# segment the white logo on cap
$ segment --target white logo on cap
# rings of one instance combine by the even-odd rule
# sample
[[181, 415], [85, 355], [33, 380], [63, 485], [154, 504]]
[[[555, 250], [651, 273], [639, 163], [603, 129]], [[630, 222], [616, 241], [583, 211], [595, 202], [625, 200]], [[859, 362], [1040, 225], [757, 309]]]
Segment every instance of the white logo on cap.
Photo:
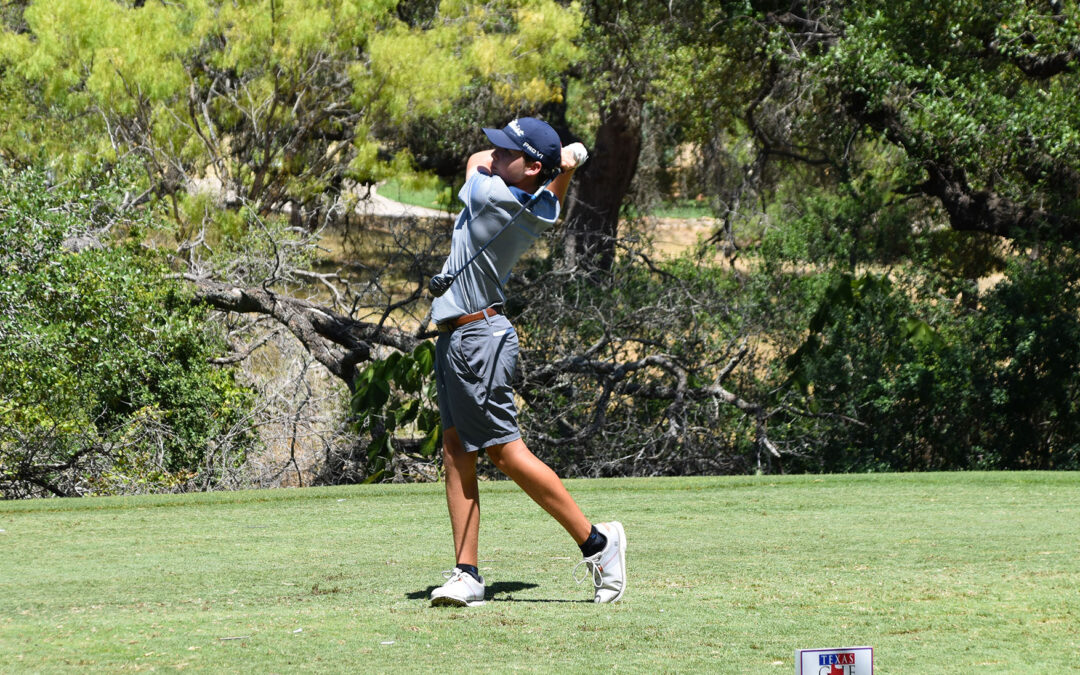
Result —
[[531, 153], [542, 161], [545, 155], [538, 150], [531, 144], [527, 141], [523, 141], [522, 144], [523, 148]]
[[518, 136], [518, 141], [523, 149], [539, 159], [542, 162], [545, 158], [545, 154], [541, 152], [525, 137], [525, 133], [520, 126], [516, 118], [508, 124], [508, 128]]

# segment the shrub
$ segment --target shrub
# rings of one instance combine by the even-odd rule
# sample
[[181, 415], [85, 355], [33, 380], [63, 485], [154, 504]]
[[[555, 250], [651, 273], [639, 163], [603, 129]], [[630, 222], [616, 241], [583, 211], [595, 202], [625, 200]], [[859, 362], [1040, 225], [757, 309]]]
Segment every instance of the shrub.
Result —
[[808, 451], [788, 468], [820, 471], [1000, 469], [1074, 469], [1080, 466], [1080, 296], [1080, 267], [1070, 256], [1058, 255], [1051, 259], [1014, 259], [1003, 280], [980, 297], [976, 291], [943, 298], [935, 279], [908, 277], [900, 283], [878, 275], [840, 276], [821, 297], [805, 343], [787, 359], [790, 381], [801, 395], [801, 406], [820, 413], [819, 417], [790, 419], [784, 433], [809, 438]]
[[137, 244], [150, 216], [125, 210], [117, 185], [124, 175], [88, 174], [62, 185], [52, 185], [43, 171], [4, 171], [0, 196], [0, 490], [5, 497], [101, 494], [209, 488], [239, 464], [254, 441], [243, 421], [248, 392], [236, 383], [233, 372], [210, 364], [221, 351], [224, 339], [206, 320], [207, 310], [195, 305], [160, 257]]

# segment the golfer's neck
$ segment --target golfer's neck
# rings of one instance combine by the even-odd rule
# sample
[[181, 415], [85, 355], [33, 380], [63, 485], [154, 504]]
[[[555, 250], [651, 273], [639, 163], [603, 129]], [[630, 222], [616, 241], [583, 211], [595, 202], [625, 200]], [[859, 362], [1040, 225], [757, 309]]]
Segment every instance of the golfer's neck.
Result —
[[536, 177], [527, 178], [512, 184], [512, 186], [518, 188], [531, 194], [536, 192], [540, 184], [540, 180]]

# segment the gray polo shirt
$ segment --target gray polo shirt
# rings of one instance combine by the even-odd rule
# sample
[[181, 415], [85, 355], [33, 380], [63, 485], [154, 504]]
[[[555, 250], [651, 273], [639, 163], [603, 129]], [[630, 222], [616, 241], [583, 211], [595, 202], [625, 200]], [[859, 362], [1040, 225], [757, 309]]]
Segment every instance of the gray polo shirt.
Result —
[[[551, 191], [543, 190], [541, 196], [530, 210], [524, 213], [489, 245], [487, 249], [460, 274], [447, 293], [432, 302], [432, 321], [437, 323], [505, 302], [502, 286], [506, 281], [514, 264], [539, 236], [556, 222], [560, 211], [559, 201]], [[477, 169], [468, 179], [458, 194], [465, 206], [456, 221], [452, 237], [450, 253], [440, 272], [449, 275], [460, 269], [470, 257], [495, 235], [531, 196], [525, 191], [506, 185], [500, 177], [490, 175], [483, 169]]]

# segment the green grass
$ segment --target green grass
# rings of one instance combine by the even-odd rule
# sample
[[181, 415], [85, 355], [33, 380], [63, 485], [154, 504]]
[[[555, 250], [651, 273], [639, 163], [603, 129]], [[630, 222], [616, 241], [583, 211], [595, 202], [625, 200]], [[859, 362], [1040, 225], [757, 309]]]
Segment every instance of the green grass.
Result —
[[433, 209], [446, 209], [450, 204], [450, 210], [458, 210], [461, 203], [454, 203], [456, 195], [450, 182], [442, 180], [437, 180], [431, 184], [420, 187], [413, 186], [402, 180], [391, 178], [378, 188], [378, 193], [384, 197], [401, 203]]
[[[417, 188], [410, 186], [404, 181], [395, 178], [387, 181], [378, 190], [381, 195], [392, 200], [411, 205], [445, 210], [449, 199], [449, 210], [455, 211], [460, 209], [460, 204], [457, 200], [455, 186], [446, 181], [438, 180], [436, 184]], [[690, 220], [701, 218], [712, 218], [716, 215], [708, 203], [689, 199], [661, 201], [647, 214], [653, 217]], [[630, 208], [630, 214], [639, 215], [636, 210]]]
[[618, 516], [627, 527], [630, 579], [624, 601], [611, 607], [585, 603], [591, 593], [570, 580], [576, 550], [561, 529], [509, 482], [482, 484], [481, 568], [489, 583], [489, 603], [466, 610], [429, 607], [425, 596], [454, 561], [440, 485], [375, 486], [194, 495], [0, 503], [0, 672], [175, 670], [226, 672], [587, 672], [602, 671], [669, 672], [792, 673], [795, 648], [872, 645], [879, 673], [1062, 673], [1080, 668], [1080, 476], [1074, 473], [955, 474], [759, 477], [567, 481], [586, 513], [599, 519]]
[[704, 218], [714, 218], [716, 214], [707, 202], [699, 202], [695, 200], [683, 199], [663, 202], [657, 205], [650, 213], [652, 217], [689, 220]]

